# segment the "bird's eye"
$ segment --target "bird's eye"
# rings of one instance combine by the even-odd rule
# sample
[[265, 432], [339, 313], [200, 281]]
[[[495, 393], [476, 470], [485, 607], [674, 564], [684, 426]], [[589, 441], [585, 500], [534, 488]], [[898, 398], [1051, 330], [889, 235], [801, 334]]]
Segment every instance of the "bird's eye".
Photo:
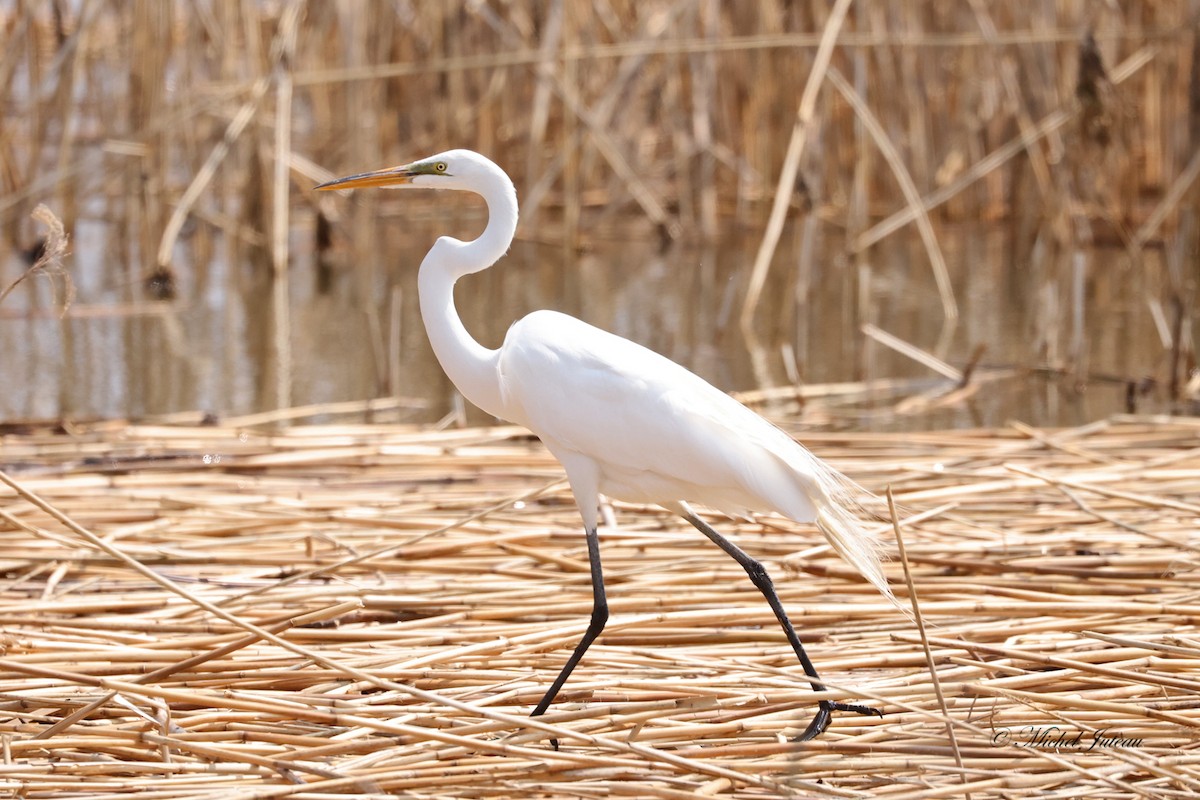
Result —
[[436, 171], [440, 173], [446, 172], [447, 168], [447, 164], [444, 162], [438, 162], [435, 166]]

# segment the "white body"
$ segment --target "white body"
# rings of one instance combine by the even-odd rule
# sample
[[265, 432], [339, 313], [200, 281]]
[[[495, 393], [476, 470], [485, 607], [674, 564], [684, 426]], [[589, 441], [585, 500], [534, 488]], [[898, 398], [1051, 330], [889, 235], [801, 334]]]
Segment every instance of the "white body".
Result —
[[628, 501], [656, 503], [684, 513], [690, 500], [734, 514], [773, 511], [800, 522], [816, 521], [836, 550], [883, 593], [891, 598], [875, 545], [862, 529], [856, 514], [856, 487], [769, 422], [683, 367], [639, 345], [552, 310], [534, 312], [512, 325], [500, 350], [484, 348], [469, 336], [454, 307], [453, 288], [459, 277], [488, 268], [507, 251], [516, 229], [517, 207], [514, 185], [498, 166], [474, 152], [455, 150], [398, 168], [355, 176], [322, 186], [391, 185], [468, 190], [483, 196], [489, 207], [489, 223], [480, 237], [470, 243], [442, 236], [425, 257], [418, 276], [421, 311], [433, 349], [445, 371], [466, 398], [494, 416], [529, 427], [564, 465], [587, 529], [595, 530], [599, 493]]
[[[539, 310], [511, 326], [497, 363], [504, 417], [531, 429], [561, 461], [591, 465], [600, 493], [623, 500], [664, 504], [682, 501], [698, 501], [733, 515], [772, 510], [803, 522], [816, 519], [816, 510], [808, 498], [818, 488], [805, 478], [811, 471], [812, 456], [764, 419], [686, 369], [644, 347], [557, 312]], [[569, 380], [546, 379], [569, 374]]]

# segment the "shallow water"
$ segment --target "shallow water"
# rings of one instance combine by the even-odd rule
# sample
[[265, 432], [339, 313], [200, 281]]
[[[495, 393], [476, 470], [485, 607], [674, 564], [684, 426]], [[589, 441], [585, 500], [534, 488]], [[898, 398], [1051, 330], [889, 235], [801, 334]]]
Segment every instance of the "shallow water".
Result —
[[[939, 239], [951, 271], [961, 316], [956, 326], [946, 327], [926, 254], [915, 235], [896, 233], [860, 259], [848, 255], [840, 232], [827, 225], [792, 225], [782, 239], [754, 326], [761, 341], [757, 370], [737, 321], [760, 232], [733, 228], [709, 244], [667, 245], [650, 235], [585, 232], [585, 244], [577, 250], [537, 240], [523, 227], [508, 257], [492, 270], [463, 280], [456, 292], [461, 314], [476, 339], [496, 347], [511, 321], [536, 308], [556, 308], [644, 344], [690, 367], [723, 389], [739, 392], [764, 386], [928, 377], [909, 391], [949, 386], [938, 374], [866, 337], [861, 328], [866, 322], [961, 367], [982, 344], [981, 366], [1015, 366], [1023, 372], [982, 386], [967, 398], [934, 409], [887, 394], [807, 404], [802, 419], [813, 424], [882, 429], [996, 425], [1015, 418], [1036, 425], [1076, 425], [1130, 408], [1128, 382], [1162, 378], [1168, 356], [1152, 309], [1164, 255], [1150, 250], [1136, 268], [1122, 250], [1100, 249], [1065, 253], [1030, 235], [1023, 243], [1001, 226], [939, 226]], [[67, 265], [79, 290], [68, 318], [57, 318], [48, 280], [29, 281], [0, 306], [1, 419], [142, 417], [197, 410], [224, 417], [275, 408], [276, 377], [269, 272], [262, 259], [207, 257], [200, 253], [238, 253], [237, 248], [181, 243], [177, 265], [177, 298], [171, 302], [140, 300], [112, 266], [104, 224], [81, 222]], [[415, 275], [422, 256], [439, 232], [469, 238], [482, 224], [477, 207], [449, 205], [445, 222], [400, 222], [403, 209], [388, 205], [378, 225], [371, 269], [354, 268], [348, 222], [336, 231], [327, 291], [319, 291], [310, 217], [296, 221], [290, 282], [291, 405], [306, 405], [393, 395], [405, 398], [401, 419], [434, 422], [460, 406], [427, 345], [417, 309]], [[1164, 387], [1153, 385], [1135, 401], [1137, 410], [1167, 410]], [[5, 284], [23, 267], [16, 254], [7, 255]], [[1067, 375], [1028, 372], [1033, 367], [1063, 368]]]

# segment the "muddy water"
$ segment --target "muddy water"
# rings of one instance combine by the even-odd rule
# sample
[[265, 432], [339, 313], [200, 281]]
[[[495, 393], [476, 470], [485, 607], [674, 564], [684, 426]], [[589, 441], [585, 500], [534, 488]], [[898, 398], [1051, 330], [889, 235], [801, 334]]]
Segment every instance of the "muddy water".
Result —
[[[1129, 381], [1142, 381], [1137, 410], [1165, 410], [1166, 351], [1154, 304], [1162, 295], [1163, 251], [1149, 251], [1136, 267], [1122, 251], [1099, 249], [1070, 254], [995, 226], [961, 225], [938, 228], [962, 316], [955, 327], [946, 326], [927, 258], [917, 237], [898, 233], [862, 257], [850, 256], [836, 229], [792, 226], [782, 240], [755, 324], [757, 360], [736, 323], [760, 234], [742, 229], [729, 230], [709, 245], [665, 245], [650, 235], [584, 232], [584, 246], [569, 250], [523, 229], [508, 258], [495, 269], [462, 281], [456, 296], [467, 327], [486, 345], [497, 346], [511, 321], [536, 308], [556, 308], [638, 341], [690, 367], [723, 389], [734, 391], [784, 384], [915, 378], [907, 393], [938, 388], [938, 374], [863, 335], [867, 322], [961, 368], [978, 351], [980, 368], [1015, 367], [1018, 371], [948, 404], [906, 403], [888, 393], [828, 400], [778, 409], [817, 424], [872, 429], [997, 425], [1014, 418], [1038, 425], [1074, 425], [1129, 408]], [[82, 223], [68, 265], [78, 288], [70, 316], [60, 320], [53, 312], [52, 286], [47, 280], [29, 281], [0, 307], [0, 419], [144, 417], [198, 409], [222, 417], [274, 408], [278, 364], [272, 345], [275, 327], [266, 262], [229, 247], [202, 248], [231, 258], [197, 256], [201, 249], [181, 245], [175, 301], [152, 304], [118, 278], [100, 223]], [[461, 407], [425, 341], [416, 301], [416, 271], [423, 254], [439, 232], [468, 237], [483, 224], [475, 208], [463, 205], [442, 221], [404, 223], [394, 208], [379, 222], [369, 270], [356, 265], [348, 231], [338, 231], [322, 282], [311, 246], [311, 218], [297, 220], [290, 277], [291, 403], [295, 406], [396, 395], [405, 401], [393, 418], [432, 422]], [[6, 283], [21, 267], [16, 254], [6, 254]]]

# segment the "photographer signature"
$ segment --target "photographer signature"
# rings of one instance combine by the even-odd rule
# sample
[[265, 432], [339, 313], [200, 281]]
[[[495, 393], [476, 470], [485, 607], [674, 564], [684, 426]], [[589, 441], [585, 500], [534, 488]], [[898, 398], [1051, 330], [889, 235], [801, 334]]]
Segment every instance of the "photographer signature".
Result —
[[1053, 749], [1069, 749], [1087, 751], [1116, 747], [1140, 748], [1144, 740], [1138, 738], [1126, 737], [1106, 729], [1087, 732], [1080, 730], [1071, 730], [1054, 726], [1025, 726], [1017, 729], [1001, 728], [995, 730], [991, 742], [998, 746], [1011, 745], [1022, 747]]

